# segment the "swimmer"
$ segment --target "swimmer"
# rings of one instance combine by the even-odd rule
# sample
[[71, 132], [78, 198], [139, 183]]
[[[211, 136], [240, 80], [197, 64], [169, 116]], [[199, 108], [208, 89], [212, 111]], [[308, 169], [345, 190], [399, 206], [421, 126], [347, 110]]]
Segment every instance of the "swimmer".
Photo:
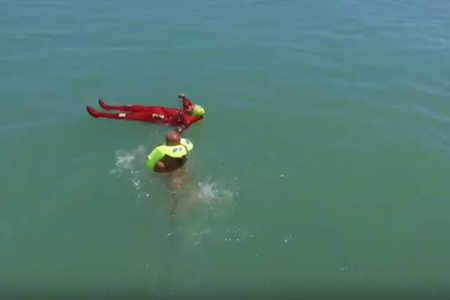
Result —
[[181, 188], [186, 178], [187, 173], [185, 172], [185, 168], [182, 168], [185, 164], [187, 160], [187, 153], [193, 150], [193, 145], [189, 140], [182, 138], [178, 132], [172, 130], [167, 133], [165, 144], [158, 146], [148, 155], [147, 166], [155, 171], [155, 172], [168, 174], [168, 181], [170, 193], [168, 200], [169, 210], [170, 215], [174, 215], [178, 205], [181, 196], [178, 192]]
[[182, 99], [183, 103], [183, 108], [172, 108], [161, 106], [126, 105], [107, 105], [103, 99], [99, 99], [99, 105], [106, 110], [118, 110], [121, 112], [115, 113], [111, 113], [99, 112], [89, 105], [86, 108], [89, 114], [95, 118], [100, 117], [115, 119], [120, 119], [135, 120], [156, 123], [165, 123], [175, 127], [179, 133], [190, 127], [193, 123], [203, 119], [205, 111], [200, 105], [194, 104], [183, 94], [179, 94], [178, 98]]
[[166, 143], [157, 147], [149, 154], [147, 162], [147, 166], [151, 168], [156, 172], [171, 172], [176, 170], [182, 167], [186, 163], [187, 159], [187, 154], [193, 149], [193, 145], [188, 139], [181, 138], [180, 134], [175, 131], [169, 131], [166, 136]]

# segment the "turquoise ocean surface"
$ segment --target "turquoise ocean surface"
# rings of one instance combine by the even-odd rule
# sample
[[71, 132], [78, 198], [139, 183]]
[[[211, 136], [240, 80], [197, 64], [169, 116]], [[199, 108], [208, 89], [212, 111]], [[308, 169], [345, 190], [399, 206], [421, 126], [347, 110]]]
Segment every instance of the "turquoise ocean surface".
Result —
[[[2, 109], [0, 121], [0, 299], [65, 297], [183, 299], [297, 298], [306, 299], [407, 297], [411, 299], [450, 299], [450, 1], [446, 0], [232, 0], [158, 1], [78, 0], [0, 0], [0, 98]], [[183, 172], [171, 176], [154, 174], [145, 167], [146, 156], [163, 138], [168, 129], [165, 125], [89, 117], [84, 106], [97, 106], [98, 96], [113, 104], [137, 104], [181, 106], [175, 95], [182, 92], [207, 109], [206, 117], [184, 133], [196, 145]]]

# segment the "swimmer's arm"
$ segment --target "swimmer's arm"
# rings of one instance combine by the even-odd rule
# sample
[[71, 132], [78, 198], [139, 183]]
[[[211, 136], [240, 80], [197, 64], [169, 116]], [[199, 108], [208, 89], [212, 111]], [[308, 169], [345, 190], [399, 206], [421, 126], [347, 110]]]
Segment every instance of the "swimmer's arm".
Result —
[[155, 165], [154, 167], [154, 171], [157, 172], [163, 172], [167, 171], [165, 164], [161, 161], [158, 161]]
[[192, 108], [193, 106], [193, 104], [189, 98], [188, 98], [183, 94], [179, 94], [178, 97], [179, 98], [183, 100], [183, 110], [188, 110], [188, 108]]
[[176, 131], [181, 134], [186, 128], [184, 125], [181, 125], [176, 127]]
[[203, 119], [203, 116], [194, 116], [187, 114], [179, 114], [180, 120], [179, 118], [178, 123], [182, 123], [177, 126], [176, 125], [176, 130], [180, 133], [184, 132], [183, 131], [191, 126], [191, 124], [195, 122]]

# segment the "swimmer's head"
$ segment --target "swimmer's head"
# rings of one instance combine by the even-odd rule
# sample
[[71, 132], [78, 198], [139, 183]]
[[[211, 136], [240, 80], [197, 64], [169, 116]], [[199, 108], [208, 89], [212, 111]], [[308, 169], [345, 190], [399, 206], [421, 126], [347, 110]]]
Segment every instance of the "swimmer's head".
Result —
[[199, 105], [195, 104], [192, 109], [191, 114], [195, 116], [203, 116], [205, 113], [205, 111], [203, 107]]
[[166, 145], [171, 146], [179, 145], [180, 144], [180, 140], [181, 138], [179, 134], [175, 131], [172, 130], [168, 132], [166, 136]]

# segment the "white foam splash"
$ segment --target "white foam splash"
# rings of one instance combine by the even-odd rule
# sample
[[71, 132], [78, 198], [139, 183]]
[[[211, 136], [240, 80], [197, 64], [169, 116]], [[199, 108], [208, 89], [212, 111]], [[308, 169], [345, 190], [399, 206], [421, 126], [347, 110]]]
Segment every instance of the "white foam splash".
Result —
[[234, 196], [234, 192], [226, 188], [219, 186], [217, 183], [208, 181], [202, 181], [197, 184], [198, 188], [196, 194], [197, 197], [200, 201], [210, 205], [219, 204], [231, 203]]
[[215, 198], [217, 194], [217, 184], [215, 183], [203, 182], [199, 182], [198, 185], [199, 190], [198, 191], [198, 197], [207, 200], [205, 201], [209, 201]]
[[115, 168], [111, 169], [109, 173], [114, 176], [121, 177], [124, 175], [129, 176], [129, 179], [132, 185], [137, 191], [141, 190], [142, 183], [142, 179], [140, 177], [140, 172], [139, 167], [143, 165], [145, 158], [146, 149], [145, 149], [144, 145], [139, 145], [137, 148], [130, 151], [122, 150], [117, 150], [115, 153]]
[[131, 151], [119, 150], [115, 151], [115, 164], [116, 168], [112, 169], [110, 172], [110, 174], [121, 176], [124, 171], [129, 171], [132, 173], [140, 172], [136, 170], [136, 163], [137, 159], [141, 162], [145, 154], [145, 148], [143, 145], [139, 145], [137, 148]]
[[178, 199], [176, 207], [176, 213], [184, 215], [193, 209], [208, 209], [208, 217], [217, 217], [226, 213], [232, 205], [235, 192], [219, 184], [210, 180], [207, 180], [194, 183], [188, 183], [181, 189], [172, 191], [170, 195]]

